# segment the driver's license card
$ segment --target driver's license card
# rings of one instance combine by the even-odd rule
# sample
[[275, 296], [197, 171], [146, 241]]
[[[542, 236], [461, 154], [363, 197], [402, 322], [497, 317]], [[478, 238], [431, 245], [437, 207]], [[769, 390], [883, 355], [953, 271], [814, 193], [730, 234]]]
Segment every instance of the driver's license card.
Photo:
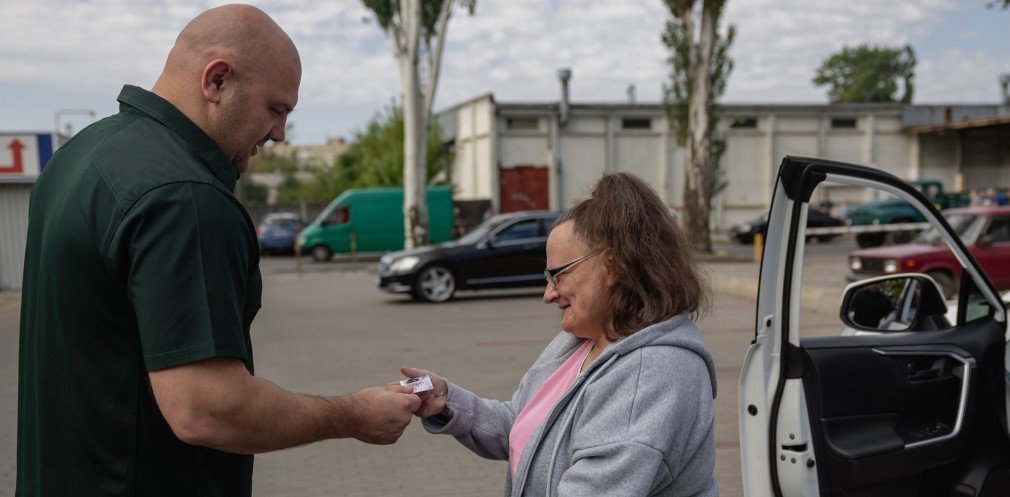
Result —
[[410, 378], [402, 380], [399, 383], [404, 386], [412, 386], [414, 394], [418, 393], [433, 390], [433, 385], [428, 375], [418, 377]]

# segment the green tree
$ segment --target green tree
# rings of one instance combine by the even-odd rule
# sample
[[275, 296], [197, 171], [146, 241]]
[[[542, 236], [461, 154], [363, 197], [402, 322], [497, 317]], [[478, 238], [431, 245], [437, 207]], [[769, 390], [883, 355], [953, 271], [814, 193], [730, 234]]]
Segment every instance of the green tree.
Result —
[[830, 85], [828, 95], [831, 103], [870, 102], [897, 102], [896, 96], [900, 81], [903, 87], [903, 93], [900, 99], [901, 103], [911, 103], [914, 89], [914, 70], [916, 63], [916, 58], [912, 47], [908, 45], [898, 48], [875, 46], [862, 44], [853, 48], [843, 47], [841, 51], [834, 53], [822, 63], [812, 81], [817, 86]]
[[670, 66], [670, 82], [664, 85], [664, 98], [668, 119], [675, 129], [678, 143], [685, 150], [684, 219], [693, 247], [697, 250], [708, 253], [712, 252], [709, 222], [712, 198], [727, 186], [719, 160], [725, 149], [725, 141], [715, 136], [717, 101], [724, 91], [734, 63], [727, 53], [735, 36], [735, 26], [729, 26], [724, 37], [717, 29], [727, 0], [664, 0], [671, 14], [661, 39], [671, 52], [668, 62]]
[[[376, 114], [364, 128], [355, 133], [351, 147], [337, 158], [333, 167], [315, 171], [315, 180], [302, 185], [302, 196], [308, 201], [328, 201], [348, 188], [389, 187], [403, 186], [404, 152], [404, 118], [402, 106], [393, 101], [382, 111]], [[436, 122], [432, 122], [426, 146], [426, 171], [424, 185], [437, 183], [442, 184], [451, 184], [451, 167], [454, 154], [443, 146], [441, 129]]]
[[252, 182], [250, 174], [246, 173], [241, 176], [238, 191], [240, 196], [239, 200], [245, 203], [265, 203], [268, 198], [268, 190], [265, 186]]
[[288, 170], [284, 171], [281, 183], [278, 187], [277, 200], [280, 203], [298, 203], [305, 200], [302, 193], [302, 184], [296, 176], [296, 170]]
[[403, 162], [407, 165], [403, 170], [405, 229], [405, 247], [409, 248], [427, 244], [429, 239], [427, 204], [423, 178], [426, 168], [423, 147], [428, 141], [431, 111], [437, 87], [446, 33], [454, 5], [458, 4], [472, 15], [477, 0], [362, 0], [365, 6], [374, 13], [376, 21], [389, 38], [398, 67], [403, 91], [403, 112], [405, 125]]

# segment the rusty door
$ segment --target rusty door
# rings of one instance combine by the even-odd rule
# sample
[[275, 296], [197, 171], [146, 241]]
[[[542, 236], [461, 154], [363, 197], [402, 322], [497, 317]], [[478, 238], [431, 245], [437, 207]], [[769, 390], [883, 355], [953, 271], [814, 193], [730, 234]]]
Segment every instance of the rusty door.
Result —
[[547, 166], [540, 166], [525, 165], [508, 168], [500, 168], [500, 213], [528, 210], [545, 210], [549, 208], [549, 178]]

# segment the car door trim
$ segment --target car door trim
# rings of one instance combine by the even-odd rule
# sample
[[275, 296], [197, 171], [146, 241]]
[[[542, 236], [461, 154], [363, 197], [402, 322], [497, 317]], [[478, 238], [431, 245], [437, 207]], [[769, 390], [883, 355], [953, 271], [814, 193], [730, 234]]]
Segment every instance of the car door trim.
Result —
[[933, 438], [905, 444], [904, 448], [909, 449], [931, 445], [951, 439], [959, 435], [964, 423], [971, 384], [972, 373], [976, 365], [975, 359], [968, 353], [954, 346], [932, 346], [884, 347], [870, 349], [875, 353], [886, 356], [926, 356], [949, 357], [961, 363], [963, 368], [962, 381], [959, 403], [956, 420], [950, 433]]

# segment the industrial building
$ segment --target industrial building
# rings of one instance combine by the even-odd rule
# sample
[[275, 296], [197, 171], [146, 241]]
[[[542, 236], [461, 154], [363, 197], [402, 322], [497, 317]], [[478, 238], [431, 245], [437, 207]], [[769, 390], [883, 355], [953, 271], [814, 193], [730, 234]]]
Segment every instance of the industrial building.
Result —
[[[1004, 83], [1002, 104], [982, 105], [942, 104], [726, 104], [719, 109], [717, 131], [728, 147], [721, 159], [727, 186], [713, 201], [712, 227], [722, 229], [767, 212], [778, 167], [784, 155], [809, 156], [875, 166], [906, 179], [940, 179], [949, 190], [1010, 185], [1010, 115]], [[451, 175], [459, 201], [488, 201], [494, 213], [528, 209], [562, 209], [586, 194], [586, 189], [605, 171], [630, 171], [649, 181], [669, 205], [676, 208], [682, 204], [684, 156], [661, 103], [577, 103], [568, 101], [568, 81], [563, 78], [560, 102], [499, 102], [489, 93], [445, 109], [437, 117], [456, 153]], [[820, 192], [834, 200], [869, 200], [852, 196], [864, 194], [840, 188]]]
[[0, 290], [21, 288], [21, 282], [27, 233], [29, 200], [32, 187], [36, 179], [51, 157], [55, 149], [62, 145], [64, 137], [50, 132], [0, 132]]

